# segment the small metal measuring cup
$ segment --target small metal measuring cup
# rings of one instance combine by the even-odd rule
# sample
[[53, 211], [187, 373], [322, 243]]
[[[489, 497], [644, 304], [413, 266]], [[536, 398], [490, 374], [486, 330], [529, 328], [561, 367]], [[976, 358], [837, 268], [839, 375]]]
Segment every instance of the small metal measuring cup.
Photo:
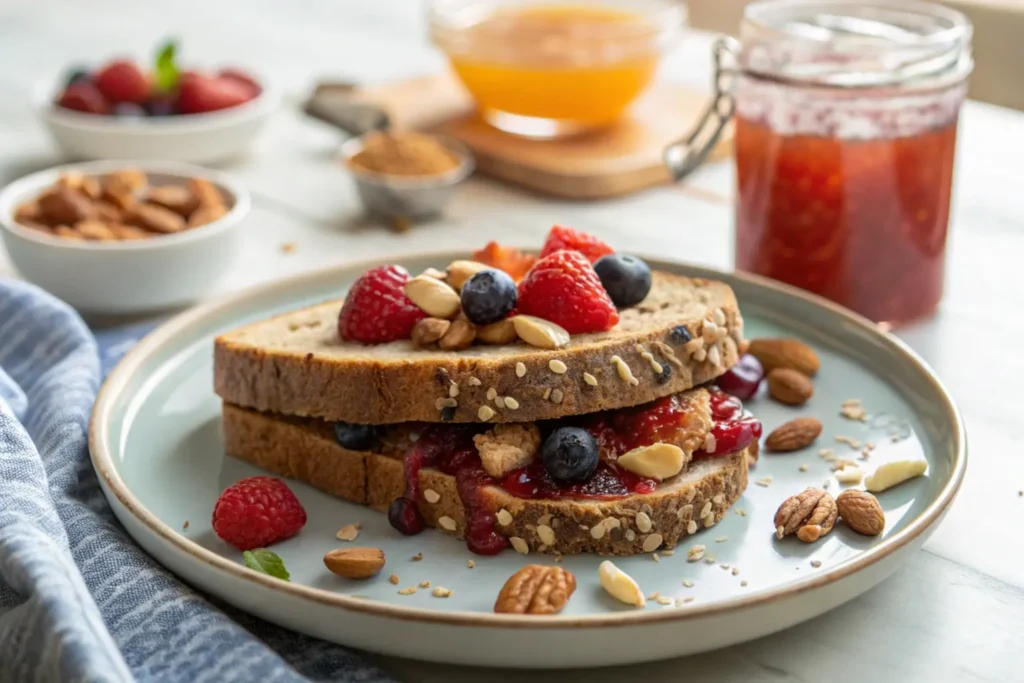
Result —
[[351, 159], [363, 150], [369, 137], [390, 130], [391, 124], [387, 113], [376, 105], [352, 101], [345, 92], [323, 94], [319, 93], [306, 106], [307, 113], [341, 129], [353, 137], [341, 146], [341, 157], [354, 179], [361, 202], [369, 215], [387, 220], [397, 227], [405, 227], [409, 222], [436, 217], [442, 213], [454, 194], [458, 184], [471, 174], [475, 166], [472, 152], [460, 142], [445, 136], [433, 136], [438, 142], [457, 155], [460, 161], [456, 167], [443, 173], [426, 176], [394, 176], [368, 171], [350, 163]]

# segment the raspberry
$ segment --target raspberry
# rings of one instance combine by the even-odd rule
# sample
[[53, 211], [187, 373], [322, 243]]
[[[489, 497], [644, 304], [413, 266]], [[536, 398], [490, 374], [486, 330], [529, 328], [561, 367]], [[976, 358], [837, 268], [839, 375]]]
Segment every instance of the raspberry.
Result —
[[113, 103], [128, 102], [138, 104], [144, 103], [148, 97], [151, 89], [149, 79], [135, 63], [128, 61], [116, 61], [109, 64], [94, 75], [94, 82], [97, 88], [107, 100]]
[[619, 319], [616, 309], [593, 268], [584, 255], [574, 251], [558, 251], [539, 260], [519, 284], [518, 312], [542, 318], [560, 325], [571, 334], [606, 331], [615, 325]]
[[263, 547], [291, 537], [298, 533], [306, 523], [307, 517], [305, 511], [294, 494], [282, 480], [268, 476], [256, 476], [237, 481], [222, 492], [215, 505], [212, 518], [213, 529], [220, 538], [243, 551]]
[[560, 250], [578, 251], [584, 255], [592, 264], [603, 256], [615, 253], [611, 247], [601, 240], [589, 234], [577, 231], [573, 228], [556, 225], [550, 230], [541, 253], [542, 258]]
[[358, 341], [367, 344], [378, 344], [410, 338], [414, 325], [426, 316], [404, 293], [404, 286], [410, 279], [409, 273], [401, 266], [385, 265], [368, 270], [352, 285], [339, 316], [338, 329], [341, 339]]
[[500, 245], [492, 240], [482, 249], [473, 253], [473, 260], [505, 271], [517, 282], [523, 278], [536, 261], [536, 257], [514, 248]]

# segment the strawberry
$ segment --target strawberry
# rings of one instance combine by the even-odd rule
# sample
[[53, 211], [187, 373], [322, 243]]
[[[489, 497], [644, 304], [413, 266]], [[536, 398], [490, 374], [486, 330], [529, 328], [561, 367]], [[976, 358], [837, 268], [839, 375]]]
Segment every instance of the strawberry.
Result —
[[93, 114], [105, 114], [109, 113], [110, 108], [108, 103], [100, 92], [91, 82], [80, 81], [71, 84], [62, 92], [57, 104], [63, 108]]
[[386, 265], [370, 269], [357, 279], [350, 289], [339, 316], [338, 328], [341, 339], [357, 341], [368, 344], [378, 344], [410, 338], [413, 326], [427, 315], [405, 295], [404, 286], [410, 279], [409, 273], [402, 266]]
[[229, 68], [220, 70], [217, 76], [221, 79], [231, 80], [246, 86], [249, 90], [253, 98], [261, 94], [262, 88], [251, 75], [240, 69]]
[[616, 309], [587, 258], [579, 252], [562, 250], [539, 259], [518, 286], [519, 298], [517, 309], [519, 313], [535, 316], [558, 324], [571, 334], [607, 331], [620, 320]]
[[130, 61], [122, 60], [111, 62], [95, 74], [93, 79], [97, 88], [110, 103], [128, 103], [141, 104], [145, 102], [151, 92], [151, 84], [147, 75], [142, 71], [138, 65]]
[[521, 280], [536, 261], [536, 257], [511, 247], [500, 246], [497, 242], [491, 241], [482, 249], [473, 253], [473, 260], [497, 268], [506, 272], [516, 281]]
[[250, 100], [255, 96], [250, 87], [234, 79], [214, 77], [196, 73], [182, 76], [179, 86], [178, 110], [183, 114], [194, 114], [210, 112], [238, 106]]
[[593, 236], [565, 226], [555, 225], [550, 231], [541, 252], [542, 258], [560, 250], [568, 250], [581, 252], [592, 264], [603, 256], [613, 254], [614, 250], [603, 241]]
[[243, 551], [263, 547], [291, 537], [298, 533], [307, 521], [306, 512], [294, 494], [282, 480], [268, 476], [255, 476], [238, 481], [224, 490], [216, 502], [212, 517], [212, 526], [218, 537]]

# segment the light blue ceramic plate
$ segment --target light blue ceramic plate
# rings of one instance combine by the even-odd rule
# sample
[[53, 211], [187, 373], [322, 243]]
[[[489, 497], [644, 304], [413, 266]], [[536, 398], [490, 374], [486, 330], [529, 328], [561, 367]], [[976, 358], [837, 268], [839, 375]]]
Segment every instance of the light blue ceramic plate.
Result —
[[[797, 415], [812, 415], [824, 422], [823, 436], [812, 449], [785, 455], [764, 454], [751, 475], [751, 485], [725, 520], [690, 541], [705, 545], [715, 564], [687, 562], [687, 544], [676, 552], [616, 559], [618, 566], [636, 579], [644, 592], [671, 598], [669, 606], [652, 599], [642, 610], [616, 603], [599, 586], [596, 556], [567, 557], [562, 565], [577, 575], [578, 589], [562, 615], [543, 619], [493, 614], [494, 599], [506, 579], [525, 563], [552, 561], [548, 557], [519, 555], [511, 551], [489, 558], [472, 556], [461, 541], [430, 531], [409, 539], [392, 530], [383, 514], [335, 499], [298, 482], [291, 484], [310, 517], [301, 535], [275, 546], [291, 573], [290, 584], [246, 570], [237, 551], [215, 537], [209, 522], [214, 501], [224, 486], [260, 470], [223, 456], [219, 433], [219, 401], [212, 391], [212, 339], [217, 333], [303, 305], [340, 296], [366, 263], [317, 273], [243, 293], [179, 316], [146, 338], [111, 374], [96, 404], [91, 432], [92, 458], [116, 514], [137, 541], [166, 566], [196, 586], [264, 618], [327, 639], [388, 654], [466, 664], [529, 667], [611, 665], [669, 657], [719, 647], [776, 631], [824, 612], [867, 590], [896, 569], [925, 539], [954, 497], [966, 467], [965, 436], [960, 418], [948, 394], [922, 361], [893, 337], [840, 308], [787, 288], [751, 278], [651, 260], [655, 268], [724, 280], [736, 290], [747, 325], [747, 337], [796, 336], [813, 345], [823, 360], [812, 401], [795, 410], [761, 397], [748, 405], [770, 430]], [[923, 457], [930, 463], [927, 475], [880, 494], [888, 525], [880, 538], [860, 537], [841, 524], [826, 539], [810, 545], [773, 536], [773, 515], [784, 497], [829, 481], [833, 494], [841, 490], [819, 448], [832, 448], [838, 455], [858, 461], [859, 452], [833, 439], [838, 435], [876, 444], [865, 469], [896, 458]], [[323, 553], [341, 545], [334, 534], [342, 525], [362, 522], [358, 544], [383, 548], [389, 561], [379, 577], [357, 583], [326, 572]], [[414, 272], [466, 256], [451, 253], [395, 259]], [[842, 402], [857, 397], [873, 417], [865, 424], [840, 417]], [[430, 589], [400, 596], [399, 589], [427, 581], [453, 590], [449, 598], [433, 597]], [[898, 444], [890, 439], [895, 428], [904, 431]]]

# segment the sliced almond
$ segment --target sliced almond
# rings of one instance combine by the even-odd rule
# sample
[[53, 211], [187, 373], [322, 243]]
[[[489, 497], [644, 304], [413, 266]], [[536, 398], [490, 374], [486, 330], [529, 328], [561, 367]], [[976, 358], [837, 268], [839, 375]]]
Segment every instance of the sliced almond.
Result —
[[621, 602], [638, 607], [643, 607], [646, 603], [646, 599], [635, 580], [608, 560], [604, 560], [599, 566], [598, 572], [601, 585], [610, 595]]
[[927, 461], [923, 459], [912, 460], [908, 459], [888, 463], [881, 465], [870, 475], [864, 479], [865, 488], [871, 492], [881, 492], [909, 480], [924, 474], [928, 466]]
[[678, 446], [660, 442], [651, 445], [637, 448], [627, 452], [618, 458], [617, 463], [624, 468], [642, 476], [663, 480], [679, 473], [684, 465], [684, 453]]
[[473, 261], [463, 260], [452, 261], [447, 268], [447, 281], [456, 291], [460, 291], [465, 282], [478, 272], [492, 267], [485, 264]]
[[430, 316], [437, 318], [446, 319], [455, 317], [460, 309], [460, 298], [456, 291], [446, 283], [428, 276], [420, 275], [409, 280], [405, 285], [404, 290], [407, 297], [418, 307]]
[[518, 315], [511, 318], [515, 330], [518, 336], [528, 344], [537, 348], [550, 349], [561, 348], [569, 343], [570, 335], [565, 329], [554, 323], [533, 316], [523, 315]]

